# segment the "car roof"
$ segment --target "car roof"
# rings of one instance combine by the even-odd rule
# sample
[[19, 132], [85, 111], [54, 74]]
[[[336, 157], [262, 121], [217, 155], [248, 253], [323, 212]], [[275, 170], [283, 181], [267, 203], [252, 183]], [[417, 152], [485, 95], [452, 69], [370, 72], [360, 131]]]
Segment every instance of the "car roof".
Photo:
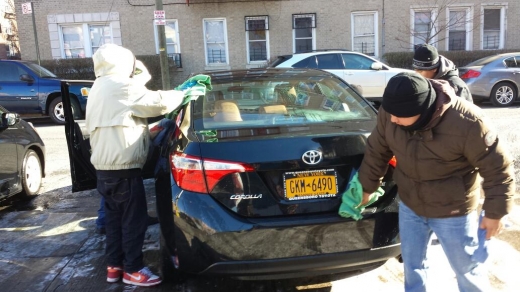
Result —
[[200, 74], [210, 75], [212, 82], [224, 82], [232, 80], [242, 79], [271, 78], [292, 78], [296, 77], [300, 78], [321, 77], [334, 77], [336, 76], [323, 70], [315, 69], [310, 69], [306, 68], [302, 69], [286, 68], [259, 68], [261, 69], [233, 70], [224, 71], [206, 72]]

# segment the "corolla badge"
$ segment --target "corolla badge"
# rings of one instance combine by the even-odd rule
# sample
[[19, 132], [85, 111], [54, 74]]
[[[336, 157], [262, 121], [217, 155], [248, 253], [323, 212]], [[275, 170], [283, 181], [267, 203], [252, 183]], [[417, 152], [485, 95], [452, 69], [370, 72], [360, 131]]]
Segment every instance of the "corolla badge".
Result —
[[322, 152], [317, 150], [308, 150], [310, 151], [306, 151], [302, 156], [302, 159], [304, 163], [311, 165], [315, 165], [321, 162], [323, 158]]

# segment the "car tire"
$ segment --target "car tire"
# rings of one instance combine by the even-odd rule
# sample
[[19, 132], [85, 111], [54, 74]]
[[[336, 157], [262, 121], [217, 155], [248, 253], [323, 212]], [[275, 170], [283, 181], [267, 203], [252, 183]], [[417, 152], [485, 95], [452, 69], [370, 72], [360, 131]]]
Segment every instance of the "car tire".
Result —
[[39, 193], [42, 183], [43, 177], [43, 173], [40, 158], [34, 150], [28, 150], [25, 155], [23, 161], [21, 174], [22, 182], [23, 194], [27, 196], [33, 196]]
[[166, 246], [166, 241], [161, 231], [160, 236], [160, 267], [161, 275], [164, 281], [172, 283], [183, 283], [186, 279], [186, 274], [178, 270], [174, 265], [172, 261], [171, 256]]
[[[49, 106], [49, 115], [53, 121], [57, 124], [65, 124], [65, 114], [63, 106], [62, 98], [60, 97], [55, 97], [57, 98], [53, 99]], [[77, 101], [73, 99], [71, 99], [71, 103], [73, 114], [75, 119], [80, 119], [81, 117], [81, 110], [79, 105]]]
[[495, 106], [502, 107], [506, 107], [512, 105], [515, 101], [517, 99], [518, 93], [517, 89], [511, 83], [507, 82], [500, 82], [494, 86], [491, 92], [490, 100]]

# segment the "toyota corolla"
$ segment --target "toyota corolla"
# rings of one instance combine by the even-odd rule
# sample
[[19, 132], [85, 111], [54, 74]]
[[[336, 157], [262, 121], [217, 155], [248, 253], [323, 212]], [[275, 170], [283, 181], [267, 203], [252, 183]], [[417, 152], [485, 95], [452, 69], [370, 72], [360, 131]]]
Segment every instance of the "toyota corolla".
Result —
[[[182, 107], [172, 119], [161, 122], [163, 132], [154, 139], [163, 139], [150, 155], [152, 161], [145, 166], [145, 173], [155, 176], [157, 207], [161, 230], [162, 273], [164, 277], [173, 277], [182, 273], [229, 276], [245, 279], [273, 279], [323, 275], [368, 269], [382, 265], [387, 260], [400, 254], [397, 218], [397, 189], [391, 178], [393, 169], [390, 164], [382, 186], [386, 193], [377, 202], [365, 209], [359, 222], [338, 216], [341, 197], [353, 173], [360, 166], [368, 136], [376, 124], [377, 110], [346, 83], [331, 73], [313, 69], [281, 69], [273, 68], [210, 73], [213, 89]], [[73, 191], [95, 188], [95, 175], [88, 159], [88, 134], [81, 132], [81, 122], [68, 117], [66, 128], [72, 171]]]

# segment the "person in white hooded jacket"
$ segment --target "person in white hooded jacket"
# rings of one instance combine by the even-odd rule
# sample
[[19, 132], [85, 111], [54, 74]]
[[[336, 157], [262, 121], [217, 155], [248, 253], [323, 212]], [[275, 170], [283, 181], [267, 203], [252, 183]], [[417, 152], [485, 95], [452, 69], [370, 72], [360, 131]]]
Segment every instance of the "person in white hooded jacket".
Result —
[[114, 44], [105, 44], [98, 49], [93, 56], [96, 79], [90, 91], [86, 112], [86, 126], [89, 133], [92, 152], [91, 161], [96, 170], [98, 191], [105, 198], [106, 231], [107, 282], [118, 282], [122, 277], [124, 283], [140, 286], [152, 286], [161, 283], [161, 279], [144, 266], [142, 252], [148, 217], [145, 191], [141, 171], [147, 157], [150, 141], [147, 118], [167, 114], [181, 105], [185, 94], [181, 91], [172, 90], [166, 91], [150, 91], [144, 85], [150, 78], [145, 66], [142, 75], [134, 77], [136, 58], [130, 50]]

